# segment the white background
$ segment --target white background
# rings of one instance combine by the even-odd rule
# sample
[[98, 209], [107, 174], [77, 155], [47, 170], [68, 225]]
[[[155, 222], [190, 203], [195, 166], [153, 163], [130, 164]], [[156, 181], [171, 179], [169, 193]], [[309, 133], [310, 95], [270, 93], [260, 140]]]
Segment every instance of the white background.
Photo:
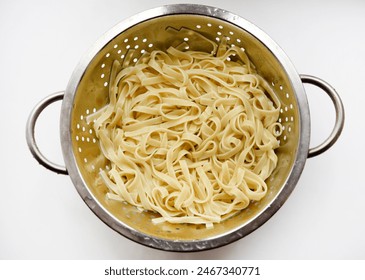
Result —
[[[25, 142], [25, 123], [30, 112], [35, 104], [50, 93], [65, 89], [74, 68], [82, 56], [101, 35], [118, 22], [146, 9], [179, 1], [120, 1], [75, 1], [20, 1], [0, 0], [0, 116], [1, 122], [0, 153], [0, 259], [365, 259], [365, 207], [364, 160], [365, 48], [365, 0], [324, 1], [184, 1], [219, 7], [235, 13], [252, 22], [262, 29], [280, 45], [292, 61], [299, 73], [311, 74], [323, 78], [334, 86], [342, 98], [346, 112], [345, 128], [339, 140], [330, 150], [319, 156], [308, 160], [295, 190], [281, 209], [262, 227], [239, 241], [219, 249], [195, 253], [169, 253], [148, 248], [128, 240], [110, 229], [93, 214], [79, 196], [68, 176], [58, 175], [42, 167], [32, 157]], [[311, 86], [306, 86], [311, 113], [312, 127], [311, 146], [318, 144], [328, 136], [334, 124], [334, 110], [329, 98], [319, 90]], [[53, 161], [63, 164], [59, 138], [60, 102], [46, 109], [37, 126], [37, 137], [41, 150]]]

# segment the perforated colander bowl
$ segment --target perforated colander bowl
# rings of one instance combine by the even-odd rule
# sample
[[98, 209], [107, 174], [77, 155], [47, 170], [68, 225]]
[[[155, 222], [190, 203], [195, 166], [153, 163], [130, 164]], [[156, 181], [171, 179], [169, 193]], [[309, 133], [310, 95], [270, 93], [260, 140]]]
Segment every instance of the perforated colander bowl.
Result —
[[[80, 196], [95, 214], [110, 227], [126, 237], [145, 245], [155, 248], [174, 251], [194, 251], [214, 248], [233, 242], [255, 230], [264, 223], [278, 210], [288, 197], [297, 183], [307, 158], [324, 152], [336, 141], [342, 130], [344, 119], [344, 110], [340, 99], [335, 90], [327, 83], [316, 77], [298, 74], [285, 54], [271, 38], [254, 25], [236, 15], [221, 9], [199, 5], [181, 4], [164, 6], [143, 12], [120, 23], [105, 34], [101, 38], [83, 58], [75, 70], [65, 91], [54, 94], [44, 99], [35, 107], [28, 120], [27, 127], [27, 139], [30, 150], [38, 161], [46, 167], [58, 173], [69, 174]], [[253, 203], [237, 215], [209, 229], [204, 226], [185, 224], [154, 224], [150, 221], [156, 214], [146, 211], [142, 213], [129, 204], [106, 200], [104, 189], [96, 186], [99, 169], [109, 168], [108, 161], [103, 158], [92, 125], [87, 124], [86, 117], [108, 103], [108, 91], [110, 70], [114, 60], [119, 60], [123, 67], [136, 63], [142, 54], [156, 49], [165, 51], [168, 47], [183, 44], [186, 49], [203, 50], [208, 47], [195, 38], [196, 32], [218, 43], [224, 36], [229, 45], [234, 45], [244, 49], [259, 73], [271, 84], [282, 104], [279, 120], [284, 129], [280, 139], [280, 146], [277, 150], [278, 164], [272, 175], [267, 179], [268, 193], [260, 202]], [[332, 98], [336, 111], [336, 122], [332, 133], [324, 143], [313, 149], [309, 149], [310, 131], [310, 115], [303, 83], [311, 83], [321, 88]], [[62, 103], [60, 128], [62, 149], [66, 167], [52, 163], [41, 154], [35, 142], [34, 129], [37, 118], [43, 109], [51, 103], [62, 99]]]

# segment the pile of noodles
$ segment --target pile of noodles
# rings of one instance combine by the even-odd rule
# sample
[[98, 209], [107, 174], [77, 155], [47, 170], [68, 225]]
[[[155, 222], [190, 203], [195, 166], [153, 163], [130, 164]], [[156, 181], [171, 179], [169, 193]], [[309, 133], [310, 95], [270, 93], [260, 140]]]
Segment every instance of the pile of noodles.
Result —
[[199, 51], [184, 51], [171, 47], [165, 52], [157, 50], [145, 55], [136, 64], [123, 69], [119, 61], [114, 61], [111, 71], [108, 104], [88, 117], [87, 121], [92, 122], [103, 154], [110, 162], [110, 169], [100, 170], [100, 176], [108, 189], [107, 198], [126, 202], [143, 210], [151, 210], [161, 215], [152, 222], [204, 224], [210, 227], [246, 208], [253, 201], [260, 201], [268, 191], [265, 181], [276, 167], [277, 157], [274, 150], [278, 147], [278, 137], [281, 133], [282, 127], [277, 121], [279, 117], [280, 103], [270, 86], [256, 71], [243, 50], [239, 47], [222, 44], [212, 54]]

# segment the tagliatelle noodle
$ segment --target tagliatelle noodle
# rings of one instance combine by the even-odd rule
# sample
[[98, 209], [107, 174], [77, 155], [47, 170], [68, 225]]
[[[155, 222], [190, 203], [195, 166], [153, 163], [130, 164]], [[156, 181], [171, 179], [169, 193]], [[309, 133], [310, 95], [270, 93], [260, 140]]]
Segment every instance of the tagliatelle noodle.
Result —
[[143, 56], [135, 65], [124, 68], [118, 61], [114, 61], [111, 71], [109, 94], [109, 103], [95, 113], [86, 117], [88, 122], [94, 122], [94, 128], [102, 153], [110, 162], [110, 169], [100, 170], [100, 176], [108, 189], [107, 198], [119, 201], [124, 201], [141, 209], [157, 212], [162, 216], [153, 220], [154, 224], [161, 222], [203, 224], [210, 227], [246, 208], [252, 201], [260, 201], [267, 192], [266, 180], [277, 165], [275, 150], [279, 146], [277, 138], [281, 133], [282, 127], [278, 122], [280, 103], [274, 92], [266, 81], [258, 75], [243, 49], [234, 46], [228, 47], [223, 41], [214, 54], [197, 51], [182, 51], [172, 47], [165, 52], [157, 50]]

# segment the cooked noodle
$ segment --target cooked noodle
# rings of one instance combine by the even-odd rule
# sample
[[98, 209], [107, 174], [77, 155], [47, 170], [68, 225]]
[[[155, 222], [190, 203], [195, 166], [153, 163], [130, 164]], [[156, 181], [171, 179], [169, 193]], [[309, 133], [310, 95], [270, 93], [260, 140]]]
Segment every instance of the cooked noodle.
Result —
[[269, 85], [256, 71], [243, 50], [235, 46], [229, 47], [223, 42], [214, 53], [206, 53], [198, 51], [184, 51], [171, 47], [165, 52], [156, 50], [144, 55], [136, 64], [123, 69], [119, 61], [114, 61], [111, 71], [109, 94], [109, 103], [86, 120], [94, 123], [94, 130], [99, 140], [101, 152], [110, 162], [110, 169], [100, 171], [100, 176], [109, 190], [107, 198], [120, 201], [124, 201], [141, 209], [157, 212], [162, 216], [153, 220], [154, 224], [161, 222], [203, 224], [210, 227], [246, 208], [251, 201], [260, 201], [268, 191], [265, 181], [276, 167], [277, 157], [274, 151], [278, 146], [277, 137], [281, 134], [282, 126], [277, 121], [279, 116], [280, 102]]

